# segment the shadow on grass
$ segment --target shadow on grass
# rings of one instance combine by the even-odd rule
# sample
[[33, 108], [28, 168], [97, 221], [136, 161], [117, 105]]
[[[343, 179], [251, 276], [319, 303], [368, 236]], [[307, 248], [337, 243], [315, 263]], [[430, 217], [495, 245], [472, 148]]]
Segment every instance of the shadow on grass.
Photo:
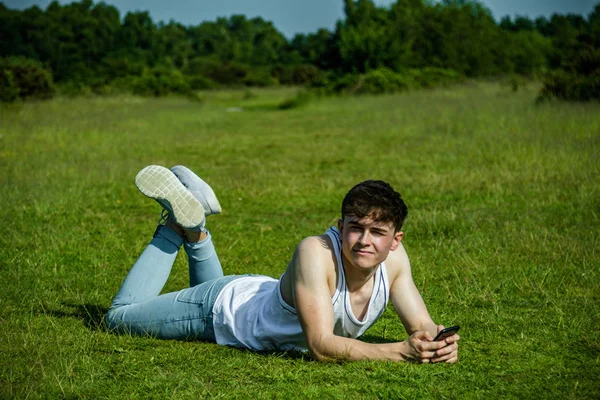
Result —
[[[245, 349], [236, 349], [242, 352], [249, 352], [255, 354], [272, 357], [272, 356], [284, 359], [299, 360], [310, 362], [317, 362], [309, 353], [305, 353], [300, 351], [269, 351], [255, 352], [251, 350]], [[368, 343], [374, 343], [378, 344], [385, 343], [392, 343], [400, 341], [398, 340], [388, 339], [378, 336], [368, 335], [364, 335], [359, 338], [360, 341]], [[344, 360], [339, 360], [331, 359], [330, 362], [335, 363], [343, 364], [349, 361]]]
[[259, 104], [255, 105], [248, 105], [243, 107], [242, 110], [243, 112], [262, 111], [275, 111], [279, 110], [279, 106], [276, 104]]
[[[99, 305], [91, 304], [81, 304], [63, 303], [63, 306], [69, 310], [53, 310], [45, 308], [40, 313], [57, 317], [68, 318], [76, 318], [81, 320], [89, 330], [104, 331], [108, 331], [104, 321], [108, 308]], [[312, 362], [316, 362], [309, 353], [305, 353], [300, 351], [266, 351], [256, 352], [248, 349], [236, 348], [239, 352], [249, 352], [253, 354], [260, 355], [267, 357], [275, 357], [279, 358]], [[377, 336], [364, 335], [359, 340], [369, 343], [390, 343], [395, 341]]]
[[81, 320], [89, 329], [94, 330], [106, 331], [107, 329], [104, 322], [104, 318], [108, 310], [108, 309], [102, 306], [93, 304], [79, 304], [63, 303], [64, 307], [69, 309], [54, 310], [50, 309], [43, 309], [41, 313], [58, 317], [76, 318]]
[[367, 343], [379, 344], [399, 342], [401, 340], [388, 339], [383, 337], [370, 335], [367, 334], [360, 337], [360, 340]]
[[300, 351], [293, 350], [285, 351], [255, 351], [247, 349], [239, 348], [232, 347], [232, 348], [241, 352], [247, 352], [251, 354], [260, 356], [269, 357], [274, 357], [282, 359], [294, 360], [298, 360], [310, 362], [316, 362], [309, 353], [304, 353]]

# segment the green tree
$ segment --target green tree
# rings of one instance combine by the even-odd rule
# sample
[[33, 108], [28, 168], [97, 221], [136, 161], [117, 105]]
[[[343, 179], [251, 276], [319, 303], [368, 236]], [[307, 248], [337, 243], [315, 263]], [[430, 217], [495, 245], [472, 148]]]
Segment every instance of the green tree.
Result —
[[515, 18], [514, 25], [515, 31], [532, 31], [536, 29], [536, 25], [534, 21], [533, 20], [526, 16], [519, 16], [519, 15]]
[[155, 64], [160, 58], [160, 41], [157, 27], [152, 20], [148, 12], [129, 12], [125, 15], [118, 37], [120, 47], [128, 51], [130, 55], [130, 58], [139, 60], [150, 66]]
[[308, 63], [316, 66], [321, 69], [335, 69], [339, 67], [340, 63], [336, 34], [326, 29], [322, 28], [315, 33], [303, 34], [299, 34], [295, 35], [290, 44], [290, 51], [296, 52], [301, 59], [294, 58], [288, 63], [295, 64]]
[[513, 65], [514, 72], [524, 75], [534, 75], [536, 72], [546, 70], [548, 63], [548, 59], [552, 46], [551, 40], [546, 38], [536, 31], [523, 30], [510, 35], [509, 41], [510, 51], [509, 56]]
[[553, 50], [549, 57], [549, 62], [551, 67], [557, 69], [568, 67], [574, 58], [577, 51], [579, 30], [572, 24], [572, 21], [567, 16], [555, 14], [551, 18], [549, 23], [548, 30], [552, 38], [553, 44]]
[[171, 21], [167, 25], [160, 24], [158, 28], [157, 39], [157, 44], [158, 50], [156, 53], [158, 57], [168, 59], [176, 69], [184, 69], [192, 58], [194, 53], [191, 42], [188, 38], [188, 34], [186, 28], [181, 24]]
[[248, 60], [241, 59], [243, 62], [247, 62], [254, 65], [266, 66], [275, 64], [280, 61], [280, 54], [287, 46], [287, 42], [284, 36], [279, 32], [275, 28], [271, 22], [265, 21], [261, 18], [255, 18], [250, 21], [251, 23], [253, 33], [252, 38], [252, 57]]
[[338, 37], [339, 54], [340, 64], [343, 71], [360, 73], [383, 67], [397, 69], [404, 65], [410, 46], [410, 42], [403, 43], [393, 35], [399, 32], [390, 15], [395, 12], [377, 6], [370, 0], [345, 0], [346, 21], [337, 23], [336, 33]]
[[430, 66], [455, 70], [470, 76], [478, 76], [499, 73], [497, 53], [501, 53], [498, 47], [501, 40], [501, 34], [489, 11], [478, 2], [452, 1], [447, 0], [442, 3], [424, 7], [421, 15], [420, 24], [422, 34], [416, 38], [413, 47], [413, 52], [420, 61], [419, 66]]

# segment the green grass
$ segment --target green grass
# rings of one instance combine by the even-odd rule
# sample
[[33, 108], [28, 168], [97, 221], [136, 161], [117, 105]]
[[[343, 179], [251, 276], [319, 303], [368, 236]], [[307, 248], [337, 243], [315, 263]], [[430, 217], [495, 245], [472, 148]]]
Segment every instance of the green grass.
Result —
[[[206, 92], [201, 103], [176, 98], [144, 99], [131, 97], [64, 99], [0, 107], [0, 369], [0, 398], [299, 398], [600, 398], [600, 357], [600, 104], [535, 104], [536, 86], [515, 93], [494, 84], [472, 83], [463, 87], [388, 96], [314, 99], [300, 109], [276, 110], [295, 91]], [[368, 178], [386, 179], [401, 192], [409, 207], [404, 243], [412, 262], [414, 278], [436, 323], [462, 325], [459, 365], [421, 365], [372, 362], [321, 364], [299, 354], [260, 354], [198, 342], [182, 342], [113, 335], [102, 329], [102, 316], [129, 269], [153, 233], [160, 207], [140, 194], [133, 184], [134, 175], [146, 164], [187, 165], [206, 179], [218, 194], [225, 213], [208, 221], [226, 273], [252, 272], [279, 277], [300, 238], [321, 233], [338, 218], [340, 201], [351, 185]], [[368, 341], [406, 339], [406, 334], [391, 308], [364, 338]], [[180, 254], [165, 290], [175, 290], [187, 285], [186, 259]], [[242, 107], [244, 112], [227, 112], [228, 107]]]

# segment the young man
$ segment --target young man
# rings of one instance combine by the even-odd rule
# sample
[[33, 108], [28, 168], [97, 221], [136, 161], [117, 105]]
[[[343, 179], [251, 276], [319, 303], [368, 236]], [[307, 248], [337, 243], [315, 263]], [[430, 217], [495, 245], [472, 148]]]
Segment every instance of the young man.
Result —
[[[459, 336], [455, 334], [440, 341], [433, 341], [433, 336], [443, 328], [433, 322], [413, 281], [408, 258], [401, 244], [403, 233], [400, 229], [407, 214], [406, 206], [398, 193], [383, 181], [364, 181], [350, 190], [342, 202], [342, 219], [320, 236], [308, 237], [299, 243], [287, 268], [279, 280], [264, 276], [248, 275], [224, 276], [209, 233], [205, 226], [205, 216], [221, 212], [220, 205], [211, 187], [186, 167], [176, 166], [170, 170], [159, 166], [148, 166], [139, 172], [134, 182], [143, 194], [158, 201], [164, 208], [164, 223], [158, 226], [150, 243], [133, 266], [114, 300], [106, 318], [107, 325], [112, 331], [172, 339], [197, 339], [256, 350], [308, 350], [314, 358], [321, 361], [334, 359], [355, 360], [365, 359], [418, 362], [422, 363], [457, 362]], [[357, 340], [383, 313], [390, 299], [410, 337], [403, 342], [372, 344]], [[159, 295], [168, 277], [178, 251], [182, 244], [188, 256], [190, 287], [180, 291]]]

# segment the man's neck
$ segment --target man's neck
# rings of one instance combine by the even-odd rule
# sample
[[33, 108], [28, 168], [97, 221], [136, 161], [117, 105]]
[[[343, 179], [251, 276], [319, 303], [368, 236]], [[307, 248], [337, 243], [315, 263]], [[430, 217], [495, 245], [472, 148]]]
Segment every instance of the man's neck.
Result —
[[360, 289], [371, 280], [375, 273], [379, 265], [367, 269], [357, 268], [351, 264], [349, 260], [342, 254], [342, 262], [344, 270], [344, 274], [346, 279], [346, 284], [350, 292], [354, 292]]

